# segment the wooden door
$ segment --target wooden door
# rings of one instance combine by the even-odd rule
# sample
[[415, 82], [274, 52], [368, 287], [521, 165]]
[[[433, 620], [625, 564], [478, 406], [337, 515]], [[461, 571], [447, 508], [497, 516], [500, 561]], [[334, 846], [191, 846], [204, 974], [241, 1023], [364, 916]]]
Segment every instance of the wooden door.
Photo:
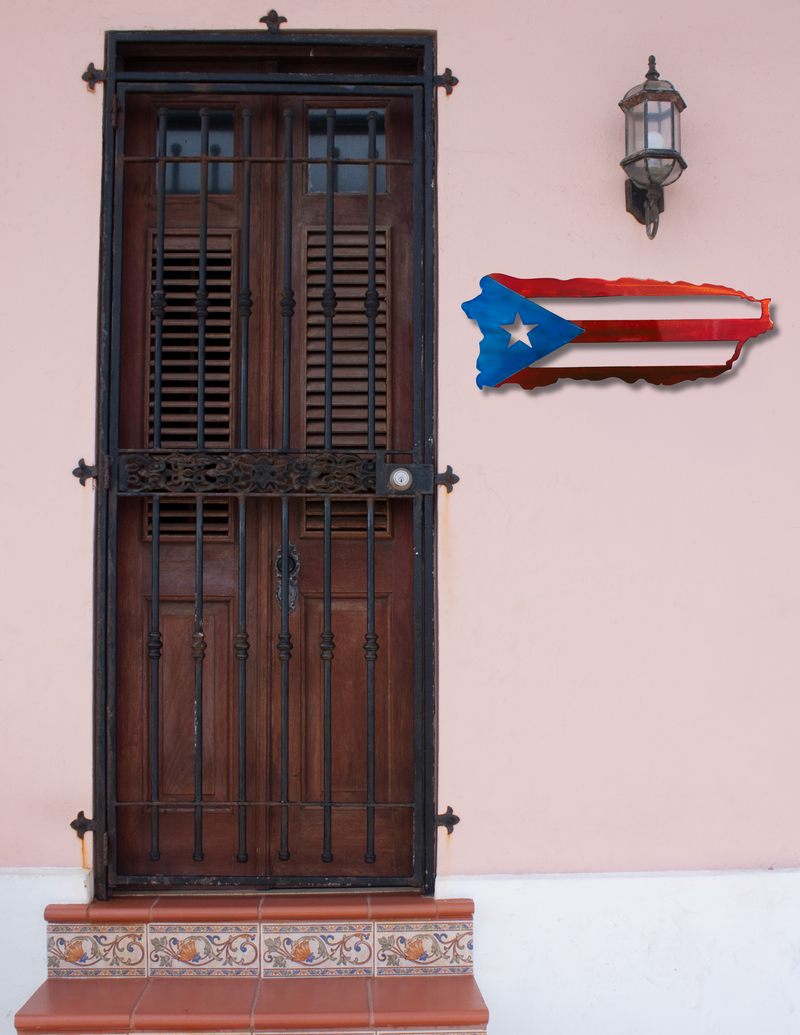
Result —
[[[264, 455], [297, 464], [367, 462], [388, 449], [394, 462], [413, 461], [412, 144], [410, 99], [215, 94], [211, 97], [141, 93], [129, 96], [124, 113], [125, 159], [162, 154], [162, 163], [126, 161], [123, 188], [119, 440], [122, 466], [147, 462], [150, 480], [179, 469], [178, 488], [120, 494], [118, 505], [116, 667], [113, 745], [114, 883], [286, 885], [411, 882], [414, 872], [415, 744], [414, 651], [414, 499], [387, 498], [295, 480], [295, 492], [277, 491], [272, 483], [197, 480], [197, 465], [220, 472]], [[339, 163], [285, 162], [288, 132], [298, 159], [318, 154], [320, 120], [332, 131]], [[378, 167], [344, 163], [363, 146], [368, 111], [373, 111], [373, 147], [402, 164]], [[365, 309], [371, 250], [378, 307], [372, 323]], [[373, 395], [370, 410], [369, 327], [374, 337]], [[215, 158], [203, 165], [190, 160], [202, 152]]]

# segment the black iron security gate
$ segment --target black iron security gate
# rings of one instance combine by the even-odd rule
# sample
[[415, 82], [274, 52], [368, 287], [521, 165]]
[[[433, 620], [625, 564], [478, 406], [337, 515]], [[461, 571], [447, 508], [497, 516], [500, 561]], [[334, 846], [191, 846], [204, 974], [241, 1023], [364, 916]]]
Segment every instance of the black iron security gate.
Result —
[[434, 851], [433, 526], [435, 484], [433, 368], [433, 41], [431, 37], [271, 33], [110, 33], [108, 39], [98, 470], [96, 704], [96, 889], [100, 898], [117, 888], [198, 887], [412, 886], [432, 892]]

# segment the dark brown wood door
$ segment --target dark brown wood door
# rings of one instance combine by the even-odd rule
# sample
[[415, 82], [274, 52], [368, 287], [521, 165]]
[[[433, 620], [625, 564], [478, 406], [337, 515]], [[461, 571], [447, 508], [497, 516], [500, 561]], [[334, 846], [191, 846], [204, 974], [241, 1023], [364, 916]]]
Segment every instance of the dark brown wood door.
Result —
[[[122, 451], [153, 450], [157, 426], [164, 457], [187, 468], [182, 490], [118, 499], [115, 754], [115, 880], [158, 883], [159, 878], [267, 884], [412, 878], [414, 863], [414, 501], [315, 491], [302, 494], [214, 491], [191, 481], [196, 456], [224, 461], [239, 450], [277, 450], [288, 446], [293, 455], [354, 455], [389, 449], [395, 462], [412, 461], [412, 166], [376, 166], [372, 193], [366, 164], [343, 164], [361, 153], [373, 109], [373, 147], [390, 160], [412, 159], [411, 99], [213, 94], [199, 103], [192, 95], [132, 94], [124, 110], [124, 156], [154, 156], [160, 131], [163, 163], [126, 161], [124, 171], [119, 446]], [[374, 324], [374, 430], [370, 444], [368, 287], [371, 232], [378, 308]], [[338, 165], [257, 161], [286, 155], [286, 127], [291, 125], [293, 156], [318, 156], [332, 124]], [[290, 242], [293, 308], [285, 379], [283, 287], [287, 238]], [[289, 541], [290, 586], [283, 597], [282, 545]], [[335, 293], [335, 313], [326, 322], [326, 286]], [[200, 151], [215, 158], [201, 173]], [[243, 320], [246, 324], [247, 362], [243, 363]], [[333, 203], [333, 243], [327, 223]]]

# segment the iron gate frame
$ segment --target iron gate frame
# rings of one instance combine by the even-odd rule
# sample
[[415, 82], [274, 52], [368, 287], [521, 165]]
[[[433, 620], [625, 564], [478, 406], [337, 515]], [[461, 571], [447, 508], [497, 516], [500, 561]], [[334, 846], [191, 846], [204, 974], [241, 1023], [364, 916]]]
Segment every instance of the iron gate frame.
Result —
[[[94, 686], [94, 877], [96, 898], [104, 900], [117, 888], [176, 887], [242, 888], [411, 887], [433, 895], [436, 851], [435, 757], [435, 368], [434, 364], [435, 322], [435, 118], [436, 100], [435, 33], [276, 31], [111, 31], [106, 33], [101, 230], [96, 467]], [[122, 267], [122, 175], [116, 175], [124, 134], [117, 131], [128, 93], [145, 93], [201, 95], [248, 93], [342, 96], [411, 96], [413, 105], [414, 190], [413, 237], [414, 410], [413, 415], [414, 465], [420, 476], [413, 494], [414, 600], [414, 772], [413, 875], [409, 877], [222, 877], [119, 876], [116, 871], [116, 794], [115, 790], [116, 676], [117, 511], [120, 496], [119, 379]], [[120, 67], [119, 48], [131, 43], [166, 46], [190, 44], [221, 49], [245, 44], [268, 48], [294, 45], [351, 48], [381, 47], [400, 56], [410, 48], [423, 59], [421, 75], [300, 73], [130, 72]], [[386, 451], [375, 451], [378, 469], [385, 465]]]

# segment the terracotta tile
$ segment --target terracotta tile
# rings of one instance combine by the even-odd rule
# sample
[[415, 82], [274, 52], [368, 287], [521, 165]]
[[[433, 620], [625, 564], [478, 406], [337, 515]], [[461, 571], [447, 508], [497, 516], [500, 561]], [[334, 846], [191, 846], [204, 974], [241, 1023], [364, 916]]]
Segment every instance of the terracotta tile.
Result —
[[330, 920], [348, 921], [369, 920], [369, 904], [367, 895], [343, 893], [335, 894], [312, 894], [301, 895], [265, 895], [262, 900], [260, 916], [261, 922], [316, 922], [320, 923]]
[[109, 1034], [129, 1031], [131, 1011], [147, 985], [147, 979], [131, 978], [113, 978], [102, 981], [81, 981], [50, 978], [40, 987], [16, 1015], [15, 1024], [20, 1032], [74, 1033], [72, 1032]]
[[249, 1029], [253, 1002], [259, 983], [257, 978], [224, 978], [208, 977], [203, 980], [181, 977], [153, 977], [133, 1012], [131, 1030], [182, 1032], [206, 1031], [215, 1032]]
[[47, 931], [47, 964], [49, 977], [69, 977], [128, 978], [147, 976], [147, 950], [144, 936], [145, 930], [144, 925], [96, 925], [84, 924], [54, 925], [50, 924]]
[[212, 896], [161, 896], [154, 905], [150, 917], [151, 923], [203, 924], [221, 924], [258, 923], [261, 895], [233, 896], [216, 895]]
[[438, 919], [451, 919], [472, 918], [474, 913], [474, 900], [466, 898], [459, 899], [436, 899]]
[[322, 924], [261, 924], [263, 976], [267, 978], [327, 976], [369, 976], [373, 973], [374, 947], [372, 923], [339, 923], [330, 922]]
[[375, 1026], [407, 1027], [464, 1027], [485, 1025], [488, 1020], [488, 1012], [473, 976], [459, 975], [432, 977], [425, 981], [415, 977], [380, 977], [370, 979], [374, 1020]]
[[375, 923], [376, 967], [376, 976], [400, 976], [413, 973], [423, 976], [431, 976], [472, 973], [473, 953], [472, 919], [440, 922], [423, 922]]
[[414, 893], [387, 893], [369, 895], [370, 913], [371, 918], [375, 920], [416, 920], [437, 919], [437, 907], [435, 899]]
[[88, 922], [95, 924], [147, 924], [153, 903], [157, 901], [157, 896], [115, 898], [109, 901], [93, 901], [88, 908]]
[[50, 904], [45, 907], [44, 914], [44, 918], [48, 923], [61, 924], [87, 923], [87, 904]]
[[367, 987], [368, 977], [316, 977], [312, 978], [280, 978], [261, 981], [253, 1017], [253, 1029], [332, 1029], [368, 1027], [371, 1023]]
[[259, 924], [151, 924], [148, 929], [148, 956], [150, 971], [152, 976], [257, 977], [261, 974]]

